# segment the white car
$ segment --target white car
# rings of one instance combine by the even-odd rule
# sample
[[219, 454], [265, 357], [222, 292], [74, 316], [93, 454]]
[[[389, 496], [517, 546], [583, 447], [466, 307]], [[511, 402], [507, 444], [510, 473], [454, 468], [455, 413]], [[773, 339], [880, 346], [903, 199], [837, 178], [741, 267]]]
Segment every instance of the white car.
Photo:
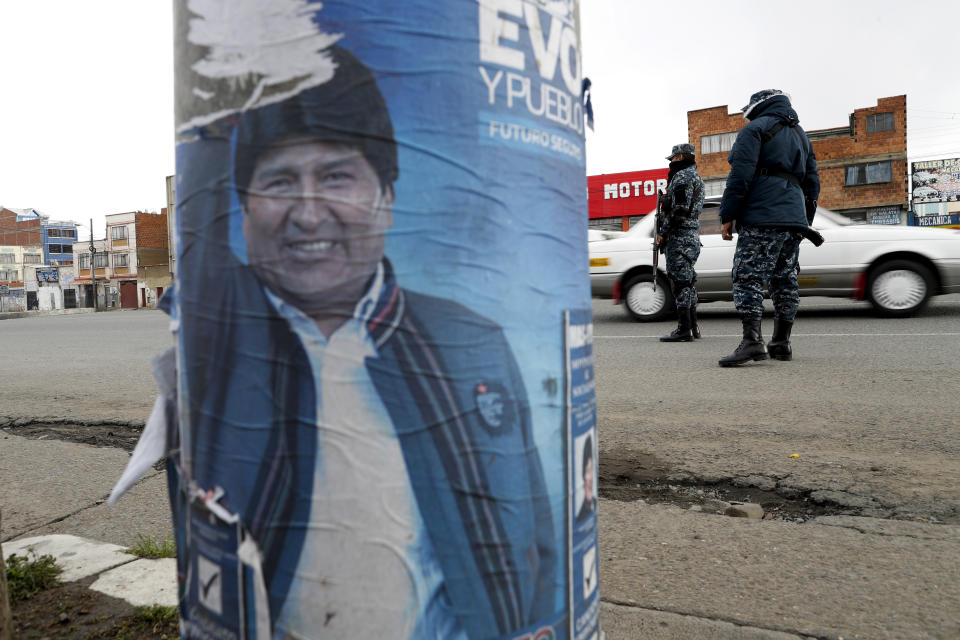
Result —
[[940, 192], [932, 187], [926, 186], [921, 186], [913, 189], [912, 198], [916, 200], [927, 199], [938, 199], [940, 196]]
[[[813, 225], [826, 239], [820, 248], [805, 240], [801, 243], [799, 284], [801, 296], [843, 297], [869, 301], [880, 315], [888, 317], [906, 317], [922, 309], [932, 295], [960, 293], [960, 231], [920, 227], [854, 224], [843, 216], [819, 207]], [[660, 320], [674, 312], [674, 306], [665, 272], [665, 256], [659, 255], [656, 291], [653, 286], [652, 249], [655, 215], [649, 214], [621, 237], [589, 243], [591, 289], [594, 297], [613, 298], [616, 303], [624, 302], [628, 314], [638, 321]], [[696, 265], [698, 297], [701, 302], [732, 300], [732, 264], [736, 241], [722, 241], [717, 210], [719, 201], [707, 202], [700, 220], [702, 250]]]
[[592, 229], [588, 229], [588, 242], [592, 242], [608, 240], [623, 237], [628, 232], [619, 231], [615, 231]]

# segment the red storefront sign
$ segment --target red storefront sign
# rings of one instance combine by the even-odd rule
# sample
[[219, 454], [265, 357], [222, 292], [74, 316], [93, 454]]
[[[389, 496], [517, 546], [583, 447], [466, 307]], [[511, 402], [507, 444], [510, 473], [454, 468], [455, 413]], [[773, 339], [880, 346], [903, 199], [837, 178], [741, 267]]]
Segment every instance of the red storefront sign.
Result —
[[665, 189], [668, 172], [667, 168], [587, 176], [589, 219], [644, 215], [656, 210], [656, 194], [658, 189]]

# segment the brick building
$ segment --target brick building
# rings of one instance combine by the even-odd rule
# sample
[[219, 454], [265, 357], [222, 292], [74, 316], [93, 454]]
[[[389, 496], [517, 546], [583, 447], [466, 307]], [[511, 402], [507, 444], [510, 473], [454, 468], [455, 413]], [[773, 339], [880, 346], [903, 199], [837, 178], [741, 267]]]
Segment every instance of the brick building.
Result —
[[140, 307], [154, 307], [159, 299], [172, 283], [169, 260], [169, 252], [168, 223], [166, 209], [162, 209], [161, 214], [135, 213], [135, 224], [137, 271], [139, 303]]
[[25, 210], [11, 209], [0, 207], [0, 245], [18, 246], [31, 245], [43, 245], [43, 224], [47, 222], [47, 217], [31, 209]]
[[[821, 183], [820, 204], [858, 221], [877, 222], [881, 221], [905, 223], [908, 209], [908, 186], [906, 95], [878, 99], [877, 106], [855, 109], [844, 126], [826, 129], [806, 131], [816, 153]], [[727, 157], [738, 132], [747, 122], [740, 113], [729, 114], [727, 105], [687, 112], [689, 141], [696, 146], [698, 169], [705, 182], [707, 195], [718, 195], [722, 192], [729, 169]]]

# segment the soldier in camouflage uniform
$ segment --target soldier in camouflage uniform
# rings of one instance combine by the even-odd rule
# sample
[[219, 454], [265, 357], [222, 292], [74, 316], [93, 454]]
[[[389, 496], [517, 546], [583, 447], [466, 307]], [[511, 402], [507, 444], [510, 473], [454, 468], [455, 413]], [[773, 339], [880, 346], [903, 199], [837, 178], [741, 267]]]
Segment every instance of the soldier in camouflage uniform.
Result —
[[697, 296], [695, 264], [700, 254], [699, 219], [704, 204], [704, 186], [696, 168], [693, 144], [685, 143], [675, 145], [667, 159], [671, 160], [664, 203], [664, 220], [661, 228], [657, 230], [661, 246], [665, 243], [667, 274], [671, 282], [678, 318], [678, 327], [671, 333], [659, 339], [665, 342], [691, 341], [700, 336], [696, 315]]
[[[810, 232], [820, 188], [816, 159], [812, 147], [786, 94], [778, 90], [763, 90], [752, 95], [748, 105], [743, 108], [744, 118], [750, 120], [738, 134], [728, 159], [731, 167], [720, 208], [723, 240], [732, 240], [735, 222], [738, 236], [732, 272], [734, 301], [743, 325], [743, 339], [735, 351], [719, 361], [720, 366], [727, 367], [772, 357], [778, 360], [792, 360], [790, 335], [799, 303], [798, 273], [800, 243]], [[765, 347], [761, 332], [764, 286], [768, 289], [775, 311], [773, 340]]]

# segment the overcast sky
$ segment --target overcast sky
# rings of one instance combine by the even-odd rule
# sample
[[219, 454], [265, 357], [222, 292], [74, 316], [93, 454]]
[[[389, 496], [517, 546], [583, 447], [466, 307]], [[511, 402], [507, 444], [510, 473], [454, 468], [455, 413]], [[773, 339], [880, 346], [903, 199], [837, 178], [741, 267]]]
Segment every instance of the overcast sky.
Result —
[[[790, 93], [805, 129], [843, 126], [853, 109], [875, 105], [878, 97], [907, 94], [909, 160], [960, 157], [960, 84], [956, 80], [954, 43], [960, 18], [960, 3], [949, 0], [930, 0], [914, 7], [894, 0], [844, 0], [765, 3], [747, 0], [664, 2], [637, 0], [586, 0], [581, 3], [584, 72], [592, 81], [597, 130], [587, 133], [587, 172], [593, 174], [663, 167], [671, 145], [687, 140], [686, 111], [727, 104], [733, 113], [759, 88], [778, 88]], [[102, 238], [104, 214], [136, 210], [159, 211], [165, 204], [165, 176], [174, 173], [172, 97], [172, 0], [48, 0], [44, 2], [0, 0], [0, 24], [4, 25], [0, 89], [0, 206], [37, 209], [55, 219], [71, 219], [84, 224], [80, 237], [86, 237], [89, 217]]]
[[910, 161], [960, 156], [960, 84], [957, 80], [955, 44], [960, 17], [960, 1], [933, 0], [914, 5], [892, 0], [820, 0], [777, 3], [748, 0], [657, 2], [634, 0], [595, 0], [581, 2], [581, 26], [585, 75], [592, 80], [596, 128], [587, 132], [587, 174], [607, 173], [661, 167], [673, 144], [687, 141], [687, 111], [728, 104], [729, 113], [737, 112], [758, 89], [775, 88], [789, 93], [804, 129], [820, 129], [844, 126], [854, 109], [875, 106], [878, 98], [906, 94], [908, 114], [908, 153]]

